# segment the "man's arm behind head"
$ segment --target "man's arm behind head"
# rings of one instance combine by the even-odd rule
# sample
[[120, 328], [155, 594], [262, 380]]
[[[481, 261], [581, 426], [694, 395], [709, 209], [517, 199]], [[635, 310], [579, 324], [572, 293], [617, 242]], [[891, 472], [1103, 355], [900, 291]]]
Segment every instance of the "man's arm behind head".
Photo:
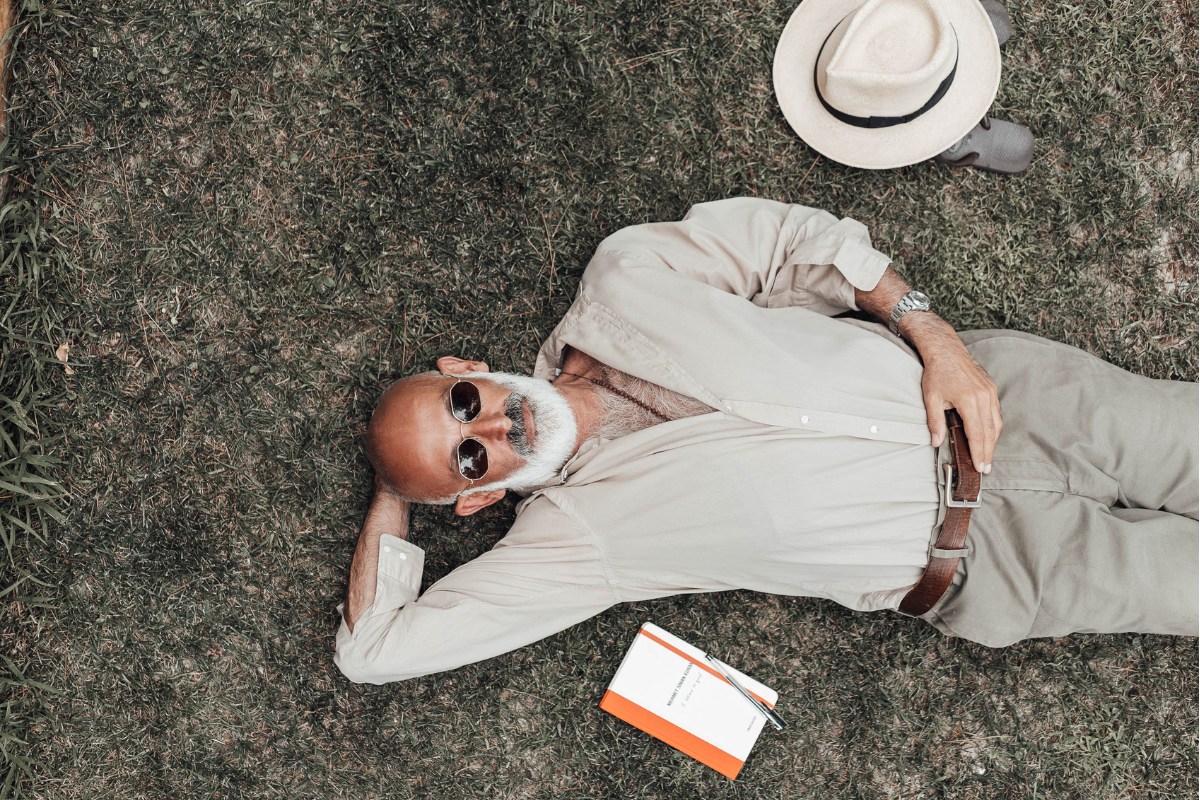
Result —
[[375, 485], [375, 493], [362, 528], [351, 566], [344, 617], [351, 630], [358, 619], [374, 603], [378, 568], [378, 556], [380, 537], [385, 533], [407, 540], [410, 503], [393, 492], [377, 474]]

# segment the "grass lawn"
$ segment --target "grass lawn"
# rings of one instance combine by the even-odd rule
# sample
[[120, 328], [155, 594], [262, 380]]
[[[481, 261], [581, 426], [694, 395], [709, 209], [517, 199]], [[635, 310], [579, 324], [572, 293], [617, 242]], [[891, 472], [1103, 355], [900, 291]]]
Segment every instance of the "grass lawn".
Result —
[[[878, 173], [852, 170], [818, 157], [791, 133], [774, 102], [769, 65], [793, 0], [431, 0], [421, 3], [312, 0], [19, 0], [25, 25], [17, 50], [11, 136], [0, 162], [15, 171], [13, 197], [39, 203], [48, 274], [24, 278], [0, 258], [0, 278], [17, 302], [4, 330], [43, 325], [22, 354], [54, 403], [42, 418], [67, 496], [56, 505], [65, 520], [16, 543], [9, 570], [26, 569], [48, 603], [6, 601], [0, 644], [12, 663], [55, 690], [5, 689], [29, 714], [7, 720], [40, 766], [18, 788], [28, 798], [109, 798], [1182, 798], [1197, 794], [1197, 640], [1157, 636], [1077, 636], [989, 651], [890, 614], [860, 615], [823, 601], [739, 592], [625, 605], [523, 650], [438, 676], [375, 688], [348, 684], [331, 662], [337, 610], [370, 483], [361, 437], [382, 386], [447, 354], [478, 357], [499, 369], [529, 371], [537, 347], [566, 308], [595, 244], [625, 224], [680, 218], [692, 203], [745, 193], [812, 205], [867, 222], [878, 246], [960, 328], [1009, 327], [1069, 342], [1147, 376], [1197, 380], [1197, 4], [1175, 0], [1010, 1], [1014, 26], [994, 115], [1028, 125], [1039, 138], [1034, 166], [1020, 179], [926, 164]], [[637, 625], [648, 619], [701, 646], [723, 644], [729, 661], [777, 687], [789, 729], [763, 735], [740, 779], [733, 783], [598, 710], [597, 704]], [[427, 551], [427, 583], [495, 544], [513, 519], [511, 501], [464, 520], [442, 507], [416, 510], [411, 538]], [[70, 342], [70, 376], [52, 358], [58, 342]]]

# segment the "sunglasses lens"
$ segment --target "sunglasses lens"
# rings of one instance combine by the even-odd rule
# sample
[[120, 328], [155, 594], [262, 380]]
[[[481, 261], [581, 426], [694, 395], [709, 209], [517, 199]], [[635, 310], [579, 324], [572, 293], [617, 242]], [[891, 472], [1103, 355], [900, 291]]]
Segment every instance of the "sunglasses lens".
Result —
[[451, 389], [450, 393], [451, 409], [453, 416], [461, 422], [468, 423], [473, 421], [479, 414], [481, 410], [481, 400], [479, 390], [474, 384], [467, 381], [459, 381]]
[[459, 444], [457, 452], [458, 456], [460, 473], [466, 478], [473, 481], [481, 479], [488, 472], [488, 459], [487, 452], [482, 443], [475, 439], [466, 439]]

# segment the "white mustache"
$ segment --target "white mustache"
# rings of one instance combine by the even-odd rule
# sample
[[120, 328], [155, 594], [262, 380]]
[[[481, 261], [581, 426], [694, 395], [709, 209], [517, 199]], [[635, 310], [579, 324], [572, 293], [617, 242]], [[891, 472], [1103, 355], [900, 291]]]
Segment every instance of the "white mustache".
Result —
[[525, 427], [522, 405], [527, 399], [524, 395], [514, 390], [509, 396], [506, 402], [504, 412], [512, 424], [507, 437], [515, 452], [523, 459], [527, 461], [533, 454], [533, 448], [528, 439], [528, 434]]
[[[494, 373], [469, 373], [459, 377], [478, 380], [488, 380], [511, 391], [505, 402], [504, 413], [512, 423], [508, 436], [513, 451], [526, 463], [508, 477], [482, 486], [475, 485], [462, 494], [499, 489], [530, 489], [548, 484], [557, 477], [562, 467], [573, 453], [578, 429], [572, 409], [565, 399], [547, 381], [525, 376], [498, 372]], [[522, 409], [523, 405], [528, 407], [533, 418], [536, 430], [536, 448], [529, 440]]]

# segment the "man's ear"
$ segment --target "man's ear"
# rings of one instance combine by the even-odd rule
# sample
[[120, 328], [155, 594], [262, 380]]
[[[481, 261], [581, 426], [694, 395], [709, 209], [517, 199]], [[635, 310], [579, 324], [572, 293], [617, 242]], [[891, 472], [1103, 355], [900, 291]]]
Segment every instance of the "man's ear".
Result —
[[455, 510], [458, 515], [463, 516], [471, 515], [482, 509], [499, 501], [505, 496], [507, 490], [501, 489], [493, 490], [466, 495], [460, 495], [457, 501]]
[[473, 372], [490, 372], [489, 367], [485, 362], [464, 360], [456, 357], [446, 356], [438, 359], [436, 365], [439, 371], [445, 374], [458, 375]]

